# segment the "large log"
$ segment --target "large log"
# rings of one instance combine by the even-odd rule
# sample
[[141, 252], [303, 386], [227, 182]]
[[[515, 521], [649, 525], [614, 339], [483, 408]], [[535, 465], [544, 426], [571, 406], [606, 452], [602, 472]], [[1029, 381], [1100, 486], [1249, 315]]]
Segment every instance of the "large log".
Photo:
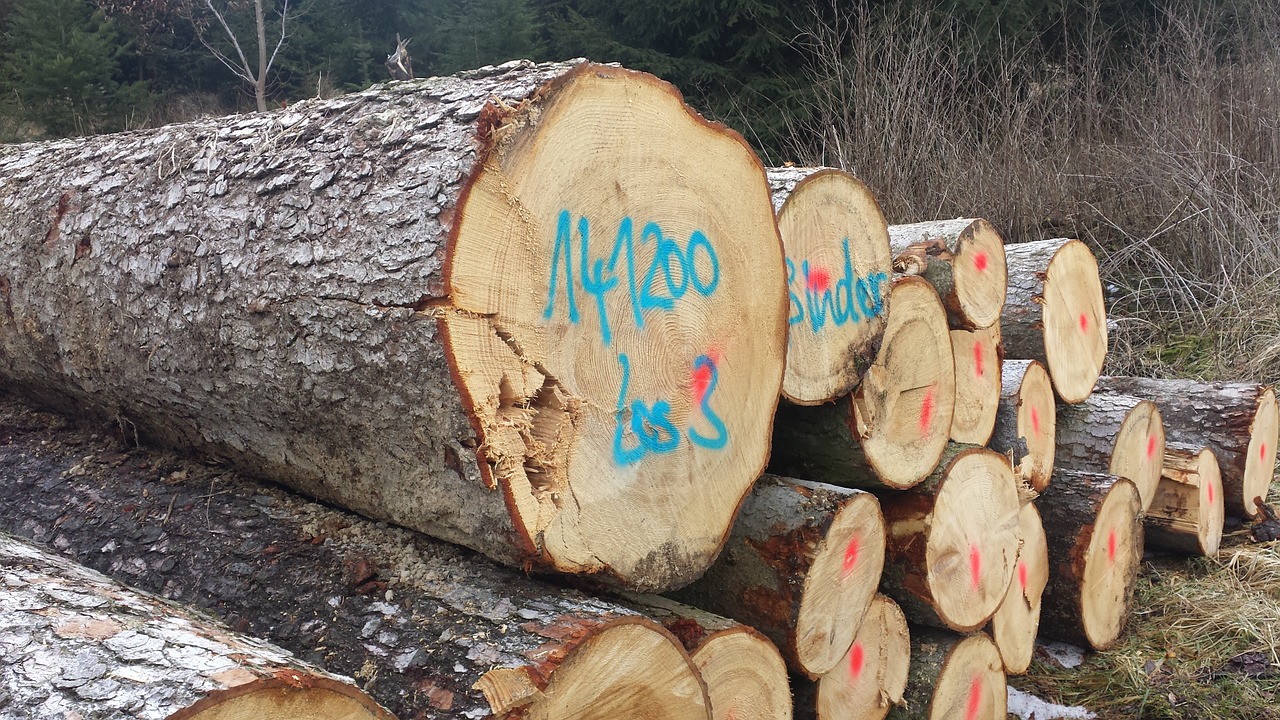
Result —
[[1130, 480], [1109, 475], [1057, 470], [1052, 484], [1037, 500], [1047, 541], [1049, 557], [1049, 581], [1042, 597], [1041, 630], [1043, 635], [1103, 650], [1109, 649], [1119, 638], [1129, 620], [1138, 572], [1143, 552], [1143, 531], [1141, 501], [1136, 487]]
[[1027, 672], [1033, 659], [1041, 612], [1042, 596], [1048, 581], [1049, 569], [1047, 542], [1040, 515], [1033, 503], [1027, 501], [1019, 512], [1018, 536], [1020, 544], [1017, 556], [1015, 572], [1003, 601], [993, 616], [990, 627], [991, 636], [1000, 653], [1007, 675], [1021, 675]]
[[922, 276], [936, 288], [947, 310], [949, 320], [953, 328], [970, 330], [989, 327], [999, 320], [1007, 289], [1007, 274], [1003, 238], [987, 220], [958, 218], [890, 226], [889, 231], [890, 246], [894, 255], [894, 268], [897, 272]]
[[780, 404], [775, 424], [770, 470], [779, 474], [855, 487], [904, 489], [919, 483], [936, 466], [948, 440], [955, 399], [955, 371], [945, 314], [934, 288], [920, 278], [899, 278], [890, 289], [888, 325], [875, 360], [853, 395], [822, 406], [801, 407], [786, 403]]
[[1226, 512], [1232, 516], [1249, 518], [1258, 516], [1256, 500], [1266, 501], [1274, 475], [1280, 431], [1280, 412], [1273, 387], [1251, 383], [1225, 382], [1210, 383], [1190, 380], [1161, 380], [1125, 377], [1106, 377], [1099, 380], [1099, 390], [1137, 396], [1151, 400], [1159, 406], [1169, 439], [1176, 442], [1204, 446], [1213, 451], [1220, 467]]
[[740, 511], [723, 554], [701, 579], [672, 595], [679, 600], [736, 619], [757, 628], [776, 643], [793, 671], [813, 679], [832, 670], [849, 648], [878, 585], [885, 557], [885, 526], [876, 497], [863, 491], [767, 475], [759, 480]]
[[11, 718], [93, 718], [101, 720], [168, 718], [175, 720], [254, 720], [265, 717], [287, 717], [302, 720], [395, 720], [391, 715], [354, 686], [352, 679], [333, 675], [301, 661], [277, 647], [238, 634], [157, 597], [130, 589], [96, 572], [70, 562], [48, 551], [0, 532], [0, 684], [0, 715]]
[[659, 718], [709, 718], [705, 688], [684, 650], [668, 632], [625, 606], [542, 584], [455, 546], [319, 505], [280, 490], [142, 449], [120, 452], [120, 444], [70, 427], [54, 416], [26, 411], [6, 401], [0, 408], [0, 529], [42, 542], [121, 581], [206, 610], [237, 630], [270, 640], [327, 669], [356, 677], [371, 696], [403, 718], [505, 717], [521, 710], [523, 718], [587, 717], [605, 719], [645, 713]]
[[986, 449], [952, 445], [938, 469], [916, 487], [907, 491], [883, 494], [880, 499], [887, 529], [886, 556], [881, 589], [901, 606], [909, 621], [969, 632], [984, 626], [1002, 601], [1013, 574], [1018, 544], [1017, 536], [1019, 496], [1010, 465], [1002, 455]]
[[767, 170], [785, 255], [791, 309], [785, 371], [782, 390], [785, 399], [805, 406], [829, 402], [852, 391], [873, 361], [886, 325], [888, 280], [892, 271], [886, 220], [870, 189], [850, 174], [834, 169], [784, 167]]
[[1138, 489], [1144, 511], [1149, 507], [1156, 493], [1160, 479], [1166, 441], [1166, 434], [1160, 410], [1151, 401], [1132, 396], [1105, 392], [1095, 392], [1078, 405], [1059, 405], [1057, 412], [1055, 466], [1063, 469], [1114, 475], [1132, 480]]
[[1007, 680], [998, 651], [989, 637], [981, 633], [964, 636], [929, 628], [912, 628], [911, 647], [911, 663], [903, 705], [893, 708], [887, 716], [893, 720], [1007, 720]]
[[1106, 312], [1096, 258], [1088, 246], [1078, 240], [1050, 239], [1006, 246], [1008, 273], [1008, 292], [1000, 320], [1006, 357], [1012, 359], [1032, 359], [1040, 361], [1047, 369], [1058, 397], [1065, 403], [1077, 403], [1088, 397], [1102, 369], [1107, 349]]
[[1217, 555], [1223, 531], [1225, 516], [1221, 475], [1217, 461], [1212, 451], [1201, 446], [1170, 443], [1164, 447], [1161, 477], [1153, 499], [1144, 516], [1144, 531], [1147, 545], [1210, 557]]
[[902, 704], [910, 663], [911, 642], [908, 623], [897, 605], [886, 596], [876, 595], [848, 652], [831, 672], [824, 675], [815, 683], [797, 679], [797, 717], [821, 720], [882, 720], [893, 706]]
[[672, 87], [650, 76], [609, 66], [513, 63], [456, 77], [419, 80], [291, 106], [287, 111], [198, 121], [141, 132], [0, 148], [0, 378], [64, 409], [92, 408], [164, 444], [206, 452], [335, 504], [468, 546], [513, 566], [606, 576], [621, 585], [657, 591], [691, 581], [715, 558], [738, 502], [763, 468], [782, 371], [787, 313], [783, 258], [762, 166], [740, 136], [693, 114]]
[[1016, 475], [1024, 486], [1038, 493], [1043, 491], [1051, 481], [1055, 460], [1056, 438], [1056, 418], [1054, 394], [1048, 375], [1041, 363], [1029, 360], [1005, 360], [1002, 365], [1002, 388], [995, 426], [988, 446], [1010, 458]]
[[952, 329], [950, 336], [956, 373], [956, 396], [950, 435], [951, 441], [986, 446], [993, 433], [1002, 392], [1002, 373], [1003, 351], [1001, 345], [999, 324], [973, 331]]

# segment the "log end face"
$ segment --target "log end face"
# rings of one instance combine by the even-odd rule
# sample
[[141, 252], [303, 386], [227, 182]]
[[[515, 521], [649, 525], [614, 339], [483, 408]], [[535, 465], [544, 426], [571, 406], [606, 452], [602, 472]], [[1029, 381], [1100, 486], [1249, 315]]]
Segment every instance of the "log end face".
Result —
[[1081, 601], [1081, 627], [1085, 638], [1095, 650], [1106, 650], [1113, 646], [1125, 628], [1131, 611], [1137, 576], [1143, 553], [1143, 533], [1141, 499], [1136, 486], [1128, 479], [1118, 477], [1108, 490], [1099, 507], [1085, 554], [1080, 591]]
[[1136, 402], [1126, 415], [1116, 434], [1109, 462], [1109, 473], [1133, 481], [1138, 490], [1144, 512], [1149, 508], [1156, 493], [1164, 463], [1166, 439], [1164, 424], [1157, 406], [1149, 400], [1141, 400]]
[[928, 716], [929, 720], [1004, 720], [1007, 716], [1007, 680], [999, 653], [991, 639], [984, 634], [976, 634], [964, 638], [952, 648], [944, 663], [931, 699]]
[[1059, 398], [1070, 404], [1082, 402], [1090, 395], [1102, 370], [1107, 349], [1106, 311], [1097, 262], [1091, 250], [1082, 241], [1072, 240], [1061, 245], [1049, 262], [1044, 282], [1042, 316], [1044, 347], [1048, 370]]
[[1003, 237], [987, 220], [977, 219], [959, 238], [958, 247], [952, 262], [953, 287], [960, 317], [965, 327], [986, 328], [998, 323], [1006, 298], [1008, 277]]
[[1055, 462], [1056, 444], [1056, 418], [1054, 394], [1048, 373], [1042, 364], [1037, 361], [1029, 361], [1019, 392], [1017, 423], [1019, 436], [1026, 440], [1026, 454], [1017, 467], [1019, 476], [1023, 483], [1038, 493], [1043, 492], [1051, 481]]
[[891, 599], [877, 594], [868, 608], [864, 619], [849, 649], [833, 669], [817, 681], [817, 718], [850, 718], [854, 720], [877, 720], [884, 717], [892, 707], [902, 705], [910, 667], [910, 640], [908, 624], [900, 608]]
[[742, 625], [733, 630], [719, 633], [704, 642], [693, 654], [693, 660], [707, 686], [713, 720], [790, 720], [792, 713], [791, 693], [786, 665], [776, 646], [761, 634]]
[[956, 377], [956, 396], [950, 436], [954, 442], [986, 446], [993, 433], [1002, 390], [1000, 332], [997, 324], [991, 327], [974, 331], [952, 330], [950, 334]]
[[[1250, 428], [1250, 436], [1242, 484], [1243, 488], [1243, 509], [1246, 517], [1257, 517], [1259, 512], [1254, 500], [1260, 497], [1265, 503], [1275, 471], [1277, 454], [1277, 446], [1280, 442], [1280, 414], [1274, 389], [1267, 387], [1260, 393], [1254, 418]], [[1235, 499], [1229, 499], [1233, 504]]]
[[1001, 655], [1006, 673], [1012, 675], [1026, 674], [1033, 656], [1039, 623], [1042, 596], [1048, 581], [1049, 563], [1046, 537], [1039, 513], [1033, 503], [1025, 503], [1019, 513], [1018, 537], [1021, 543], [1016, 558], [1013, 576], [1004, 599], [992, 618], [991, 631], [993, 639]]

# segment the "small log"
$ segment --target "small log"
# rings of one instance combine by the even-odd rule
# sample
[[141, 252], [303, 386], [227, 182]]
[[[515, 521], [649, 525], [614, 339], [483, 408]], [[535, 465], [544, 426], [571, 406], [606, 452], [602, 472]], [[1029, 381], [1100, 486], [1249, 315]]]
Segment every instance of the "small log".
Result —
[[150, 594], [134, 590], [45, 550], [0, 532], [0, 706], [5, 717], [126, 719], [253, 720], [266, 717], [286, 717], [302, 720], [395, 720], [390, 714], [353, 685], [352, 679], [330, 674], [264, 642], [242, 636]]
[[791, 720], [793, 707], [785, 662], [777, 648], [768, 638], [749, 626], [660, 596], [623, 593], [620, 598], [629, 607], [660, 623], [678, 639], [689, 653], [708, 689], [712, 720]]
[[572, 717], [590, 708], [602, 717], [655, 716], [706, 720], [710, 714], [705, 689], [685, 651], [667, 630], [622, 605], [536, 582], [517, 570], [498, 566], [468, 550], [310, 502], [280, 490], [137, 448], [122, 453], [120, 444], [6, 401], [0, 403], [0, 421], [9, 441], [0, 445], [0, 529], [42, 542], [121, 581], [206, 610], [234, 628], [274, 642], [327, 669], [359, 678], [363, 689], [399, 717], [433, 719], [519, 715], [522, 719]]
[[890, 245], [893, 251], [895, 272], [922, 276], [934, 286], [942, 299], [952, 328], [971, 330], [990, 327], [999, 320], [1006, 296], [1007, 276], [1003, 238], [987, 220], [959, 218], [890, 226], [889, 231]]
[[887, 488], [904, 489], [917, 484], [936, 466], [948, 439], [955, 401], [955, 372], [945, 314], [933, 288], [921, 278], [900, 278], [892, 284], [888, 304], [893, 308], [878, 354], [853, 395], [830, 404], [806, 408], [782, 403], [775, 418], [771, 472], [864, 489]]
[[1001, 346], [999, 324], [973, 331], [952, 329], [950, 336], [956, 373], [956, 397], [950, 434], [950, 440], [959, 443], [987, 445], [993, 433], [1002, 392], [1002, 365], [1003, 351]]
[[1037, 500], [1047, 541], [1049, 560], [1049, 581], [1042, 598], [1041, 633], [1047, 636], [1102, 650], [1111, 648], [1123, 632], [1131, 612], [1135, 585], [1143, 551], [1143, 532], [1141, 502], [1136, 486], [1130, 480], [1109, 475], [1056, 470], [1053, 483]]
[[1209, 448], [1170, 442], [1164, 448], [1161, 478], [1151, 504], [1146, 510], [1144, 525], [1147, 546], [1212, 557], [1217, 555], [1223, 531], [1225, 517], [1221, 476], [1216, 458]]
[[964, 636], [934, 629], [913, 627], [911, 639], [911, 663], [903, 705], [892, 709], [888, 716], [892, 720], [1007, 720], [1007, 680], [998, 650], [990, 638], [982, 633]]
[[135, 132], [0, 147], [0, 378], [66, 412], [93, 412], [128, 425], [150, 441], [213, 456], [328, 502], [472, 548], [513, 567], [591, 575], [624, 587], [654, 592], [692, 581], [715, 559], [737, 504], [764, 468], [784, 364], [787, 305], [784, 260], [762, 165], [741, 136], [692, 112], [673, 87], [649, 75], [611, 66], [517, 61], [454, 76], [393, 83], [327, 100], [306, 100], [279, 112], [204, 119]]
[[914, 489], [880, 496], [887, 530], [886, 557], [881, 590], [895, 600], [911, 621], [966, 632], [984, 627], [1003, 599], [1013, 574], [1016, 554], [1019, 501], [1016, 482], [1007, 459], [988, 449], [951, 445], [939, 468]]
[[1078, 403], [1088, 397], [1102, 369], [1107, 349], [1106, 312], [1096, 258], [1088, 246], [1078, 240], [1050, 239], [1006, 246], [1008, 269], [1008, 291], [1001, 321], [1006, 358], [1039, 360], [1046, 367], [1058, 397], [1065, 403]]
[[885, 556], [885, 526], [876, 497], [863, 491], [767, 475], [759, 480], [740, 511], [723, 554], [701, 579], [671, 595], [681, 601], [747, 623], [775, 641], [793, 671], [814, 678], [830, 671], [849, 648], [878, 585]]
[[1202, 382], [1191, 380], [1162, 380], [1122, 377], [1108, 377], [1100, 380], [1100, 390], [1148, 398], [1159, 406], [1169, 439], [1181, 443], [1203, 446], [1213, 451], [1220, 467], [1226, 513], [1236, 517], [1252, 518], [1258, 516], [1256, 501], [1266, 502], [1274, 474], [1280, 430], [1280, 412], [1273, 387], [1249, 383]]
[[1014, 576], [1004, 599], [992, 618], [990, 629], [991, 635], [1000, 653], [1007, 675], [1025, 675], [1032, 661], [1041, 614], [1041, 599], [1049, 577], [1049, 563], [1046, 537], [1039, 513], [1033, 503], [1028, 502], [1023, 504], [1019, 514], [1018, 536], [1020, 542]]
[[1047, 372], [1040, 362], [1029, 360], [1004, 360], [1002, 366], [1002, 389], [995, 427], [988, 446], [1009, 457], [1017, 477], [1022, 484], [1036, 493], [1043, 492], [1051, 480], [1055, 461], [1056, 437], [1056, 418], [1054, 394]]
[[821, 720], [882, 720], [893, 706], [902, 705], [910, 663], [911, 642], [908, 624], [900, 609], [892, 600], [883, 595], [876, 595], [848, 652], [831, 672], [824, 675], [815, 683], [797, 679], [797, 717]]
[[1161, 412], [1153, 402], [1132, 396], [1105, 392], [1095, 392], [1079, 404], [1059, 406], [1057, 412], [1055, 465], [1062, 469], [1114, 475], [1132, 480], [1138, 488], [1144, 512], [1153, 500], [1159, 483], [1166, 438]]
[[780, 233], [786, 255], [787, 281], [791, 306], [785, 372], [782, 388], [783, 397], [794, 404], [813, 405], [832, 401], [851, 392], [874, 359], [886, 325], [888, 282], [892, 271], [887, 226], [884, 216], [871, 191], [852, 175], [832, 168], [769, 168], [768, 173]]

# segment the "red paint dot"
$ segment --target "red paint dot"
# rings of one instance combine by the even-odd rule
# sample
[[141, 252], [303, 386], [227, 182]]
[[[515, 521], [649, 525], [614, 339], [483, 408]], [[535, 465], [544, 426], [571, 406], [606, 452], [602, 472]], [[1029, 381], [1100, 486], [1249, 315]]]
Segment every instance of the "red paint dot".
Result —
[[854, 535], [850, 540], [846, 548], [844, 556], [842, 575], [842, 579], [847, 579], [855, 568], [858, 559], [860, 542], [858, 536]]
[[975, 254], [973, 262], [974, 262], [974, 267], [980, 272], [986, 271], [988, 264], [988, 257], [986, 252], [980, 250]]
[[710, 385], [712, 373], [712, 365], [707, 363], [701, 363], [693, 369], [691, 376], [691, 382], [693, 394], [696, 402], [701, 404], [705, 398], [707, 392]]
[[974, 589], [978, 589], [980, 585], [982, 565], [981, 553], [977, 545], [971, 545], [970, 556], [970, 562], [971, 582]]
[[1037, 408], [1033, 406], [1030, 411], [1030, 415], [1033, 432], [1038, 435], [1040, 434], [1040, 422], [1038, 410]]
[[855, 680], [859, 677], [863, 669], [864, 663], [864, 650], [861, 643], [854, 643], [851, 648], [849, 654], [849, 669], [850, 677]]
[[1027, 590], [1028, 580], [1028, 569], [1025, 562], [1020, 561], [1018, 564], [1018, 577], [1020, 585], [1023, 591]]
[[1110, 530], [1108, 537], [1108, 556], [1109, 562], [1114, 563], [1117, 550], [1117, 538], [1114, 530]]
[[814, 268], [809, 271], [807, 277], [807, 285], [810, 290], [816, 293], [822, 292], [828, 289], [830, 285], [830, 276], [828, 271], [824, 268]]
[[969, 695], [966, 716], [966, 720], [976, 720], [981, 706], [983, 686], [983, 681], [981, 676], [976, 676], [972, 679]]
[[927, 389], [921, 407], [919, 419], [919, 427], [922, 434], [928, 434], [932, 417], [934, 400], [934, 385], [930, 385]]
[[981, 343], [975, 343], [973, 352], [974, 358], [975, 373], [977, 377], [982, 378], [984, 375], [984, 353]]
[[1153, 459], [1156, 448], [1156, 439], [1152, 434], [1148, 439], [1146, 455], [1148, 460]]
[[1088, 333], [1089, 321], [1087, 316], [1085, 313], [1081, 313], [1079, 317], [1079, 323], [1080, 329], [1082, 333]]
[[1211, 507], [1214, 503], [1214, 499], [1215, 495], [1213, 483], [1209, 483], [1207, 487], [1208, 491], [1208, 502]]

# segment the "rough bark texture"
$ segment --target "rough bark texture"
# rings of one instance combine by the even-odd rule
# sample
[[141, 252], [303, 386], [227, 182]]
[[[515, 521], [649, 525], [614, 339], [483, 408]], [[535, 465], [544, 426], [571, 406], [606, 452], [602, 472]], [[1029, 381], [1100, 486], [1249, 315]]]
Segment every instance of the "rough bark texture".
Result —
[[896, 720], [1005, 720], [1007, 716], [1007, 683], [998, 651], [989, 637], [982, 633], [963, 636], [935, 629], [913, 627], [911, 633], [911, 663], [903, 705], [892, 709], [887, 717]]
[[1009, 457], [1017, 476], [1024, 486], [1037, 493], [1042, 492], [1051, 480], [1056, 455], [1056, 418], [1054, 394], [1046, 371], [1040, 362], [1028, 360], [1004, 360], [1002, 366], [1002, 383], [1001, 398], [989, 447]]
[[1160, 480], [1152, 502], [1146, 510], [1144, 521], [1145, 540], [1148, 546], [1169, 549], [1184, 553], [1213, 557], [1217, 555], [1222, 535], [1225, 516], [1220, 470], [1213, 452], [1200, 446], [1175, 443], [1165, 445]]
[[1041, 635], [1103, 650], [1110, 648], [1121, 635], [1129, 619], [1143, 545], [1142, 515], [1137, 490], [1131, 481], [1113, 476], [1058, 470], [1052, 484], [1037, 501], [1047, 542], [1049, 561], [1049, 581], [1042, 597]]
[[227, 720], [246, 720], [280, 712], [304, 720], [395, 720], [354, 685], [351, 679], [329, 674], [261, 641], [242, 636], [157, 597], [134, 590], [45, 550], [0, 532], [0, 713], [7, 717], [54, 718], [86, 717], [125, 720], [196, 719], [222, 712]]
[[1055, 465], [1061, 469], [1116, 475], [1134, 481], [1146, 510], [1156, 493], [1166, 440], [1160, 412], [1152, 402], [1139, 397], [1096, 391], [1083, 402], [1075, 405], [1062, 404], [1057, 408]]
[[[554, 669], [594, 636], [638, 622], [646, 636], [662, 630], [623, 606], [541, 584], [454, 546], [305, 501], [273, 487], [254, 484], [236, 475], [131, 446], [4, 398], [0, 418], [0, 529], [40, 542], [131, 585], [207, 610], [239, 631], [268, 639], [327, 669], [356, 677], [365, 691], [402, 718], [483, 717], [536, 697], [535, 687], [554, 678]], [[673, 647], [664, 668], [631, 667], [671, 682], [643, 702], [663, 701], [662, 693], [703, 693], [683, 651]], [[492, 706], [475, 684], [497, 667], [535, 684], [522, 686], [527, 695]], [[598, 678], [602, 690], [635, 702], [634, 695]]]
[[912, 490], [880, 495], [887, 531], [886, 557], [881, 590], [899, 604], [909, 621], [967, 632], [984, 626], [1003, 598], [1012, 574], [1016, 552], [1019, 503], [1016, 484], [1006, 459], [990, 450], [951, 444], [936, 471]]
[[1048, 370], [1056, 392], [1063, 402], [1074, 403], [1084, 400], [1092, 390], [1101, 371], [1107, 349], [1105, 308], [1096, 260], [1087, 246], [1077, 240], [1051, 239], [1006, 246], [1008, 274], [1008, 291], [1000, 320], [1006, 359], [1038, 359]]
[[987, 328], [999, 321], [1005, 299], [1007, 279], [1003, 239], [993, 226], [984, 219], [956, 218], [890, 226], [889, 233], [895, 272], [923, 276], [937, 290], [947, 311], [952, 328], [969, 330]]
[[[281, 112], [203, 120], [146, 131], [0, 149], [0, 378], [63, 410], [90, 408], [168, 446], [197, 449], [336, 504], [470, 547], [511, 565], [616, 575], [619, 583], [650, 590], [677, 586], [696, 576], [714, 558], [738, 500], [762, 469], [782, 365], [785, 306], [781, 247], [769, 217], [764, 170], [739, 137], [691, 115], [664, 83], [617, 67], [516, 62], [455, 77], [408, 81], [327, 100], [307, 100]], [[713, 349], [663, 346], [680, 373], [704, 390], [672, 394], [669, 419], [683, 439], [687, 423], [727, 450], [691, 456], [693, 442], [603, 472], [594, 460], [575, 463], [577, 431], [635, 444], [614, 405], [654, 391], [638, 358], [626, 399], [619, 400], [624, 367], [595, 337], [566, 339], [575, 322], [541, 309], [551, 293], [526, 287], [546, 279], [559, 256], [511, 259], [530, 247], [549, 256], [557, 219], [540, 215], [511, 230], [520, 240], [478, 254], [514, 297], [536, 305], [536, 319], [521, 325], [482, 303], [505, 303], [501, 292], [461, 297], [476, 268], [459, 240], [470, 223], [528, 205], [528, 197], [507, 197], [502, 209], [483, 202], [492, 183], [511, 180], [503, 163], [520, 147], [534, 147], [558, 126], [548, 119], [582, 87], [647, 87], [705, 141], [725, 163], [755, 174], [756, 186], [735, 209], [765, 233], [738, 246], [710, 236], [686, 254], [696, 266], [719, 253], [717, 281], [705, 280], [704, 322], [681, 315], [679, 340], [712, 329], [712, 319], [755, 306], [728, 287], [759, 271], [747, 293], [775, 304], [749, 333], [716, 333]], [[587, 498], [564, 477], [619, 477], [642, 498], [664, 498], [705, 483], [646, 488], [647, 471], [665, 478], [714, 467], [709, 474], [737, 488], [716, 492], [691, 532], [668, 525], [675, 511], [633, 528], [622, 559], [594, 546], [588, 530], [576, 535], [579, 514], [614, 511], [607, 491]], [[573, 370], [529, 354], [541, 342], [571, 354], [590, 349], [608, 371], [577, 371], [594, 392], [579, 398]], [[729, 416], [719, 404], [761, 369], [756, 398]], [[617, 202], [608, 211], [637, 214], [636, 230], [669, 219]], [[613, 544], [625, 528], [597, 516], [583, 520]], [[578, 138], [620, 134], [569, 120]], [[539, 185], [573, 196], [569, 174]], [[625, 187], [630, 164], [604, 163]], [[727, 430], [715, 434], [699, 409], [715, 414]], [[652, 127], [657, 111], [649, 104], [635, 127]], [[750, 353], [751, 337], [770, 345], [769, 353]], [[698, 187], [669, 198], [698, 197]], [[613, 192], [613, 175], [598, 182]]]
[[679, 600], [740, 620], [759, 630], [776, 642], [793, 671], [814, 678], [831, 670], [849, 648], [878, 585], [885, 555], [885, 526], [876, 497], [861, 491], [767, 475], [759, 480], [741, 510], [723, 554], [701, 579], [672, 595]]
[[1254, 517], [1257, 513], [1254, 498], [1261, 497], [1265, 502], [1274, 474], [1277, 445], [1277, 411], [1274, 390], [1267, 386], [1248, 383], [1211, 383], [1189, 380], [1161, 380], [1125, 377], [1104, 377], [1099, 380], [1098, 389], [1103, 392], [1127, 394], [1151, 400], [1159, 407], [1168, 439], [1173, 442], [1204, 446], [1213, 451], [1219, 465], [1223, 487], [1226, 513], [1238, 517]]

